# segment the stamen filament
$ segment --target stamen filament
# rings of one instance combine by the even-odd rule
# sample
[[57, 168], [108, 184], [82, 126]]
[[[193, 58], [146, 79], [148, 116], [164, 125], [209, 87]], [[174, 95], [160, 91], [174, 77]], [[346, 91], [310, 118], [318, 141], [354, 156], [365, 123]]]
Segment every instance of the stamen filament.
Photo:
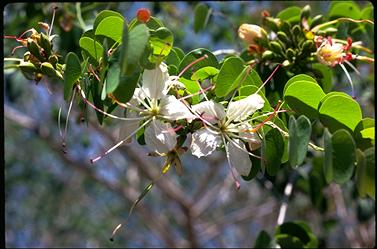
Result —
[[259, 159], [263, 159], [261, 157], [254, 154], [241, 147], [231, 139], [228, 135], [224, 134], [225, 138], [230, 142], [236, 146], [238, 148], [249, 155], [255, 157]]
[[278, 64], [276, 68], [275, 68], [271, 74], [263, 83], [258, 89], [255, 93], [256, 94], [265, 86], [274, 75], [278, 69], [282, 66], [282, 64]]
[[356, 99], [355, 92], [354, 93], [354, 88], [352, 80], [348, 72], [345, 67], [342, 63], [339, 63], [339, 64], [345, 73], [347, 78], [348, 78], [349, 81], [351, 86], [352, 96], [353, 99]]
[[137, 129], [124, 139], [119, 142], [115, 145], [106, 151], [106, 152], [99, 156], [94, 159], [90, 159], [91, 163], [95, 163], [97, 161], [101, 159], [115, 149], [125, 142], [127, 140], [137, 133], [140, 130], [144, 127], [151, 122], [152, 119], [149, 119]]
[[81, 88], [80, 85], [77, 84], [76, 86], [79, 90], [82, 97], [85, 103], [86, 103], [92, 107], [92, 108], [101, 113], [105, 115], [115, 119], [128, 121], [133, 120], [141, 120], [146, 119], [146, 117], [142, 117], [128, 118], [119, 117], [108, 113], [98, 108], [86, 98], [85, 94]]
[[208, 55], [206, 54], [201, 57], [195, 60], [188, 65], [179, 73], [178, 78], [182, 76], [189, 68], [198, 62], [199, 62], [204, 59], [208, 58]]
[[273, 118], [277, 113], [278, 109], [279, 109], [282, 102], [280, 101], [282, 100], [279, 100], [277, 105], [274, 110], [272, 114], [271, 114], [264, 120], [254, 128], [247, 131], [254, 132], [255, 132], [259, 130], [265, 123]]

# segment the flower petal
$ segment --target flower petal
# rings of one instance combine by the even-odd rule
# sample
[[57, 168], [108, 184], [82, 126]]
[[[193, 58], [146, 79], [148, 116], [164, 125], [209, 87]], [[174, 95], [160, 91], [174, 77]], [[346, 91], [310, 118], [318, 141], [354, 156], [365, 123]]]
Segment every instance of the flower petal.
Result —
[[195, 114], [194, 116], [187, 107], [180, 101], [175, 98], [175, 97], [176, 96], [166, 95], [161, 99], [160, 106], [160, 114], [164, 116], [164, 118], [168, 119], [173, 121], [181, 119], [186, 119], [190, 122], [195, 118]]
[[198, 104], [192, 106], [193, 111], [194, 111], [202, 116], [202, 118], [206, 120], [211, 123], [217, 123], [219, 119], [220, 120], [223, 120], [226, 116], [224, 107], [220, 104], [212, 101], [212, 100], [208, 101], [205, 101]]
[[196, 131], [195, 131], [192, 136], [191, 150], [192, 154], [199, 158], [203, 156], [206, 156], [212, 153], [222, 142], [221, 137], [210, 132], [206, 129], [201, 129]]
[[253, 113], [257, 110], [262, 108], [264, 105], [264, 100], [260, 95], [256, 94], [253, 94], [243, 99], [233, 102], [231, 102], [228, 106], [227, 114], [226, 114], [228, 119], [234, 121], [241, 121], [247, 119], [247, 117]]
[[[119, 132], [119, 140], [122, 140], [126, 138], [132, 134], [139, 126], [139, 124], [141, 120], [131, 120], [127, 121], [124, 121], [123, 125], [120, 127]], [[133, 111], [131, 111], [127, 110], [126, 115], [131, 118], [138, 117], [137, 113], [136, 113]], [[126, 142], [131, 142], [133, 138], [129, 138]]]
[[228, 146], [228, 152], [227, 156], [232, 166], [236, 168], [236, 169], [240, 175], [248, 176], [249, 173], [251, 169], [251, 162], [247, 153], [239, 148], [234, 144], [233, 145], [233, 141], [235, 143], [240, 147], [246, 150], [244, 143], [240, 140], [235, 138], [232, 142], [228, 142], [226, 146]]
[[144, 136], [147, 147], [151, 150], [157, 152], [161, 154], [166, 153], [174, 149], [176, 145], [176, 134], [172, 127], [169, 123], [164, 123], [159, 120], [153, 120], [147, 128], [145, 129]]
[[168, 88], [169, 81], [169, 77], [168, 70], [166, 64], [162, 63], [159, 66], [152, 70], [144, 70], [144, 72], [142, 76], [142, 85], [143, 91], [146, 95], [148, 97], [151, 99], [159, 99], [166, 95]]

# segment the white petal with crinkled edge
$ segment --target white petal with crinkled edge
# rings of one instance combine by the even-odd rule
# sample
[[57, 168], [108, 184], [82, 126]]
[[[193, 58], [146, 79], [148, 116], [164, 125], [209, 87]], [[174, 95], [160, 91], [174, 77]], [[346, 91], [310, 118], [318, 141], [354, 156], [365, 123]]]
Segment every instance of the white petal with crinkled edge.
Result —
[[171, 127], [170, 123], [164, 123], [159, 120], [155, 119], [150, 124], [145, 130], [144, 135], [145, 141], [148, 148], [153, 151], [160, 153], [166, 153], [174, 149], [176, 145], [176, 134], [172, 127]]
[[256, 94], [253, 94], [243, 99], [233, 102], [231, 102], [228, 106], [227, 114], [227, 118], [233, 121], [241, 121], [247, 119], [247, 117], [253, 113], [257, 110], [262, 108], [264, 105], [264, 100], [260, 95]]
[[[127, 120], [122, 123], [122, 125], [119, 130], [119, 140], [122, 140], [126, 138], [137, 129], [138, 129], [139, 125], [139, 124], [141, 120]], [[127, 118], [133, 118], [140, 117], [133, 111], [131, 111], [127, 110]], [[128, 143], [132, 141], [132, 138], [129, 138], [126, 142]]]
[[212, 101], [213, 100], [208, 100], [210, 101], [205, 101], [198, 104], [192, 106], [193, 111], [197, 113], [202, 116], [202, 118], [206, 120], [211, 123], [216, 123], [220, 120], [223, 120], [225, 117], [225, 111], [224, 107], [220, 104]]
[[151, 99], [159, 99], [166, 95], [167, 93], [169, 81], [169, 76], [166, 64], [162, 63], [159, 66], [152, 70], [144, 70], [142, 77], [142, 89], [146, 96], [150, 98]]
[[190, 147], [191, 149], [192, 154], [199, 158], [203, 156], [206, 156], [212, 153], [222, 142], [221, 136], [220, 135], [216, 135], [210, 132], [206, 129], [202, 129], [194, 132], [192, 136], [192, 142]]
[[195, 115], [192, 114], [185, 104], [175, 98], [175, 96], [167, 95], [161, 99], [160, 106], [160, 114], [164, 116], [164, 118], [168, 119], [173, 121], [181, 119], [187, 119], [190, 123], [194, 118], [195, 120]]
[[[228, 142], [226, 146], [228, 147], [228, 158], [232, 166], [236, 168], [236, 169], [240, 175], [248, 176], [249, 173], [251, 169], [251, 161], [250, 161], [248, 153], [247, 153], [239, 148], [231, 142]], [[233, 139], [233, 142], [237, 144], [240, 147], [246, 150], [244, 143], [241, 140], [237, 139]]]

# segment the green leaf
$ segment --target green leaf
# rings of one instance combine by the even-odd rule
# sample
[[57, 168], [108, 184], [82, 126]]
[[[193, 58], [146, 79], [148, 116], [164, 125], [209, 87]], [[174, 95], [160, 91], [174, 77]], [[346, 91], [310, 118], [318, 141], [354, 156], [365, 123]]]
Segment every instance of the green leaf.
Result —
[[117, 62], [116, 64], [114, 64], [109, 68], [108, 73], [106, 79], [106, 94], [112, 93], [118, 86], [119, 84], [120, 67], [118, 63]]
[[356, 185], [360, 196], [364, 198], [368, 194], [371, 198], [375, 199], [375, 149], [376, 148], [372, 147], [362, 152], [359, 149], [357, 154], [358, 156], [356, 174]]
[[95, 35], [101, 35], [110, 38], [116, 42], [120, 42], [122, 37], [122, 33], [124, 24], [124, 19], [123, 17], [115, 16], [109, 16], [103, 19], [102, 19], [94, 31], [95, 31]]
[[241, 58], [233, 56], [224, 60], [224, 61], [218, 75], [215, 87], [215, 92], [216, 96], [221, 97], [223, 97], [230, 93], [234, 88], [233, 86], [235, 81], [244, 69], [244, 62]]
[[344, 94], [345, 93], [340, 94], [330, 93], [332, 95], [326, 96], [324, 100], [319, 107], [319, 117], [321, 122], [332, 132], [339, 129], [344, 128], [349, 129], [353, 132], [355, 128], [362, 118], [361, 110], [359, 104], [348, 95]]
[[[150, 16], [150, 18], [148, 22], [144, 24], [150, 29], [153, 30], [155, 30], [161, 27], [164, 27], [163, 23], [157, 18]], [[137, 26], [145, 23], [140, 22], [138, 19], [135, 18], [130, 22], [129, 26], [129, 30], [131, 30]]]
[[317, 109], [321, 99], [325, 96], [325, 94], [319, 85], [313, 82], [309, 81], [303, 81], [299, 80], [301, 81], [296, 81], [288, 86], [285, 92], [284, 97], [285, 100], [289, 106], [292, 109], [299, 114], [303, 114], [311, 119], [314, 119], [318, 117], [318, 113]]
[[191, 80], [200, 80], [200, 81], [205, 79], [214, 77], [214, 76], [218, 75], [219, 71], [217, 68], [209, 66], [205, 67], [204, 67], [195, 72], [191, 77]]
[[[127, 35], [127, 32], [124, 32], [123, 37], [126, 42], [123, 41], [122, 45], [121, 62], [121, 76], [131, 74], [139, 68], [139, 62], [140, 58], [143, 54], [146, 47], [148, 43], [149, 37], [149, 29], [144, 24], [140, 24], [133, 29]], [[126, 23], [125, 28], [126, 30]]]
[[316, 248], [318, 245], [318, 241], [316, 237], [312, 232], [305, 222], [299, 221], [293, 222], [286, 222], [276, 227], [275, 234], [275, 238], [278, 244], [283, 248]]
[[362, 138], [367, 139], [372, 139], [370, 140], [374, 141], [375, 135], [375, 131], [374, 127], [369, 127], [371, 128], [367, 128], [361, 131], [360, 131]]
[[108, 17], [117, 17], [122, 19], [123, 21], [124, 17], [119, 13], [111, 10], [104, 10], [97, 14], [96, 18], [93, 24], [93, 30], [96, 30], [98, 25], [103, 21], [101, 20], [103, 20]]
[[172, 49], [171, 50], [168, 56], [166, 57], [165, 62], [168, 66], [172, 65], [176, 67], [178, 72], [178, 68], [181, 61], [181, 59], [177, 53], [176, 50]]
[[220, 68], [218, 62], [216, 58], [211, 52], [206, 49], [202, 48], [198, 48], [189, 52], [182, 60], [179, 66], [179, 70], [181, 73], [183, 69], [191, 63], [197, 59], [201, 58], [202, 56], [207, 55], [208, 58], [204, 58], [204, 59], [196, 63], [183, 73], [182, 77], [189, 79], [191, 78], [191, 74], [199, 69], [207, 66], [211, 66], [216, 68]]
[[356, 20], [361, 18], [361, 12], [358, 5], [355, 3], [351, 1], [346, 1], [348, 2], [332, 2], [328, 15], [331, 20], [340, 17], [348, 17]]
[[194, 32], [197, 33], [205, 28], [207, 24], [211, 13], [211, 9], [209, 8], [207, 4], [202, 3], [198, 3], [200, 4], [197, 4], [194, 10]]
[[289, 86], [293, 83], [299, 81], [307, 81], [315, 83], [317, 83], [315, 79], [310, 76], [306, 74], [300, 74], [296, 75], [290, 78], [286, 83], [284, 87], [283, 94], [284, 95], [286, 90], [288, 87]]
[[[332, 87], [332, 69], [329, 67], [325, 65], [318, 63], [314, 63], [312, 66], [313, 70], [318, 73], [315, 74], [318, 75], [319, 81], [320, 84], [322, 88], [325, 93], [329, 93], [331, 91]], [[321, 75], [319, 76], [318, 74], [319, 74]]]
[[281, 134], [279, 130], [275, 128], [274, 128], [270, 130], [265, 134], [262, 144], [262, 163], [264, 166], [268, 174], [272, 176], [276, 175], [276, 174], [280, 168], [281, 163], [281, 159], [283, 155], [284, 147], [284, 142]]
[[271, 242], [271, 238], [269, 234], [266, 231], [262, 230], [258, 235], [254, 245], [254, 248], [269, 248]]
[[[363, 150], [373, 146], [375, 138], [374, 134], [371, 138], [371, 134], [367, 134], [371, 132], [371, 130], [365, 131], [366, 130], [372, 128], [374, 129], [375, 125], [375, 120], [371, 118], [364, 118], [359, 122], [354, 131], [354, 137], [357, 144], [357, 147]], [[362, 132], [363, 130], [364, 136], [363, 136], [361, 132]]]
[[[356, 147], [354, 141], [352, 137], [348, 131], [344, 129], [340, 129], [335, 132], [331, 137], [331, 142], [327, 139], [325, 139], [325, 164], [324, 164], [326, 180], [331, 180], [331, 175], [326, 174], [326, 172], [332, 172], [334, 181], [340, 184], [347, 182], [351, 177], [353, 173], [355, 165], [356, 159]], [[332, 169], [328, 169], [328, 167], [332, 167]], [[331, 147], [331, 150], [328, 149]], [[331, 143], [331, 145], [327, 144]]]
[[154, 31], [150, 31], [150, 44], [152, 48], [152, 55], [150, 59], [151, 63], [161, 62], [170, 52], [173, 46], [173, 42], [174, 40], [172, 32], [168, 29], [164, 27], [161, 27]]
[[183, 50], [181, 48], [177, 47], [173, 47], [172, 51], [173, 50], [174, 50], [180, 59], [181, 62], [185, 56], [185, 54]]
[[71, 52], [69, 52], [66, 57], [65, 65], [66, 65], [64, 76], [64, 81], [65, 79], [64, 86], [64, 99], [67, 100], [71, 94], [74, 83], [80, 78], [81, 74], [81, 67], [80, 62], [78, 57], [75, 53]]
[[311, 131], [311, 124], [308, 118], [304, 116], [300, 116], [296, 121], [292, 114], [289, 121], [289, 162], [292, 167], [298, 166], [302, 164], [306, 156], [310, 139]]
[[[183, 83], [185, 85], [186, 91], [190, 94], [194, 94], [200, 91], [200, 88], [198, 84], [195, 80], [189, 80], [182, 77], [180, 79], [179, 77], [179, 82]], [[195, 104], [199, 102], [200, 100], [199, 95], [196, 95], [191, 97], [192, 99], [192, 103], [190, 104]]]
[[327, 183], [330, 183], [333, 179], [334, 172], [333, 167], [333, 161], [332, 150], [333, 152], [331, 137], [331, 133], [327, 130], [329, 129], [325, 128], [324, 133], [324, 158], [323, 165], [324, 175]]
[[290, 22], [297, 22], [300, 20], [301, 8], [296, 6], [291, 6], [293, 7], [289, 7], [279, 12], [276, 17], [283, 20]]
[[103, 49], [102, 45], [98, 42], [89, 37], [81, 37], [79, 41], [79, 44], [82, 49], [88, 53], [88, 55], [98, 62], [103, 53]]
[[127, 103], [132, 97], [140, 77], [140, 72], [137, 71], [130, 75], [120, 75], [119, 79], [119, 83], [116, 89], [113, 93], [116, 99], [124, 103]]

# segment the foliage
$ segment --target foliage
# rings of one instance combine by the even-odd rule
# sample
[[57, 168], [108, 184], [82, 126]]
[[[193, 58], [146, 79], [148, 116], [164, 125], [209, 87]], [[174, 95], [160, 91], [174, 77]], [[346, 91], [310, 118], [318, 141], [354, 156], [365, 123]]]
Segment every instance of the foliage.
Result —
[[[373, 23], [368, 15], [368, 6], [361, 10], [356, 3], [333, 2], [328, 15], [311, 17], [311, 9], [309, 5], [303, 7], [291, 6], [273, 16], [267, 12], [263, 14], [261, 27], [254, 24], [239, 24], [238, 35], [245, 43], [245, 49], [239, 53], [235, 52], [221, 58], [209, 48], [200, 47], [186, 53], [180, 48], [175, 46], [175, 33], [157, 17], [127, 19], [117, 11], [103, 10], [96, 15], [92, 28], [85, 31], [77, 41], [80, 51], [70, 51], [64, 58], [60, 58], [58, 50], [53, 45], [52, 24], [43, 33], [32, 29], [15, 39], [28, 49], [21, 58], [4, 58], [8, 68], [18, 68], [26, 78], [38, 82], [44, 77], [60, 81], [64, 89], [64, 99], [72, 105], [76, 95], [80, 96], [76, 102], [79, 110], [87, 116], [88, 107], [96, 109], [98, 124], [105, 126], [110, 119], [123, 121], [120, 141], [101, 155], [90, 160], [94, 164], [123, 143], [136, 136], [138, 144], [147, 146], [150, 156], [162, 157], [165, 161], [159, 173], [164, 176], [172, 164], [179, 176], [183, 174], [184, 163], [180, 159], [185, 152], [200, 157], [207, 157], [216, 150], [223, 152], [227, 158], [231, 175], [237, 188], [243, 185], [240, 180], [250, 181], [260, 174], [272, 179], [291, 166], [290, 171], [304, 170], [305, 165], [310, 165], [310, 174], [305, 176], [313, 204], [318, 207], [322, 189], [332, 182], [343, 184], [350, 182], [356, 185], [360, 197], [375, 198], [374, 163], [374, 118], [363, 116], [363, 107], [359, 104], [352, 80], [346, 67], [357, 70], [358, 63], [373, 63], [373, 51], [353, 41], [353, 37], [368, 36], [368, 29]], [[262, 230], [254, 246], [271, 246], [307, 248], [318, 247], [318, 240], [306, 223], [297, 221], [280, 224], [272, 237]], [[195, 7], [193, 28], [194, 32], [203, 32], [210, 24], [213, 11], [207, 4], [200, 3]], [[337, 83], [334, 76], [337, 68], [342, 68], [350, 84], [352, 97], [347, 92], [333, 91]], [[151, 189], [155, 179], [144, 190], [132, 207], [130, 212]], [[348, 23], [351, 37], [343, 37], [341, 31], [344, 27], [344, 23]], [[319, 159], [322, 163], [319, 168], [314, 166]], [[116, 114], [120, 110], [124, 111], [124, 117]], [[312, 179], [325, 179], [322, 184]]]

